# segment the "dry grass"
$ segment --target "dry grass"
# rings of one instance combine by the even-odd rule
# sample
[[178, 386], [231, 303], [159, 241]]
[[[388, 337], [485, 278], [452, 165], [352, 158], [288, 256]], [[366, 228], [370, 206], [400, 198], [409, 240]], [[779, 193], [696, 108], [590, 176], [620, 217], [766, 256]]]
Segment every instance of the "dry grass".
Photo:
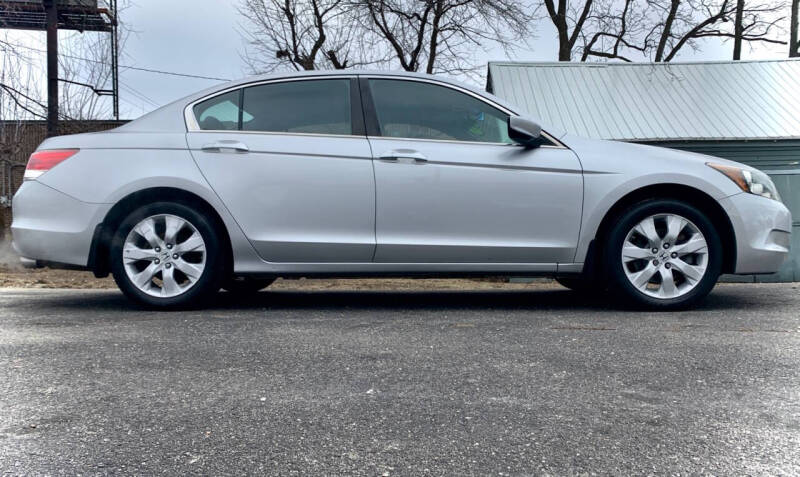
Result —
[[[510, 283], [501, 279], [412, 279], [389, 278], [385, 279], [309, 279], [289, 280], [279, 279], [270, 288], [284, 290], [462, 290], [519, 289], [540, 289], [544, 287], [559, 287], [553, 281], [543, 279], [528, 283]], [[117, 288], [112, 278], [97, 279], [91, 272], [49, 269], [50, 268], [32, 269], [6, 265], [0, 265], [0, 288], [57, 288], [94, 289]]]
[[55, 270], [47, 268], [33, 269], [4, 265], [0, 265], [0, 287], [13, 288], [61, 288], [92, 289], [115, 288], [115, 284], [112, 278], [98, 279], [90, 272], [63, 270]]
[[[507, 279], [495, 278], [453, 279], [417, 279], [387, 278], [385, 279], [298, 279], [292, 280], [278, 279], [270, 288], [278, 290], [451, 290], [540, 289], [544, 287], [560, 287], [554, 281], [547, 279], [537, 279], [530, 283], [509, 283]], [[11, 249], [9, 241], [0, 240], [0, 288], [44, 288], [95, 289], [115, 289], [116, 285], [111, 277], [101, 279], [95, 278], [92, 272], [44, 268], [36, 269], [26, 269], [18, 265], [19, 259]]]

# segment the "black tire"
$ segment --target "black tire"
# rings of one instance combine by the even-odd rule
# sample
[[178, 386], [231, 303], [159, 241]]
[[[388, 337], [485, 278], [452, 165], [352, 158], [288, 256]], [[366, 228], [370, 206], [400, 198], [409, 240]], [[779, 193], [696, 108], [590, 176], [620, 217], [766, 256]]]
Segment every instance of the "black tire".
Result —
[[[226, 267], [223, 241], [212, 220], [203, 213], [188, 205], [172, 202], [157, 202], [140, 207], [128, 214], [117, 229], [112, 239], [109, 259], [113, 276], [119, 288], [129, 299], [142, 306], [155, 309], [182, 309], [198, 307], [208, 302], [220, 288]], [[152, 296], [140, 290], [129, 278], [124, 267], [122, 250], [125, 239], [136, 224], [148, 217], [160, 214], [170, 214], [181, 218], [190, 223], [200, 233], [206, 246], [205, 267], [193, 286], [181, 294], [171, 297], [160, 297]]]
[[[637, 203], [621, 213], [608, 233], [602, 255], [603, 273], [611, 291], [623, 304], [639, 308], [646, 308], [658, 310], [666, 310], [685, 309], [696, 305], [708, 295], [715, 285], [721, 272], [723, 257], [722, 243], [718, 233], [713, 224], [704, 213], [693, 206], [681, 201], [672, 199], [654, 199]], [[665, 213], [671, 213], [679, 215], [691, 221], [705, 237], [708, 248], [708, 261], [706, 272], [694, 288], [683, 295], [669, 299], [656, 298], [643, 293], [634, 286], [627, 277], [621, 260], [622, 248], [628, 233], [632, 228], [646, 217]]]
[[244, 277], [230, 277], [222, 286], [223, 289], [232, 294], [245, 295], [256, 293], [272, 284], [276, 280], [273, 278], [265, 278], [267, 279]]

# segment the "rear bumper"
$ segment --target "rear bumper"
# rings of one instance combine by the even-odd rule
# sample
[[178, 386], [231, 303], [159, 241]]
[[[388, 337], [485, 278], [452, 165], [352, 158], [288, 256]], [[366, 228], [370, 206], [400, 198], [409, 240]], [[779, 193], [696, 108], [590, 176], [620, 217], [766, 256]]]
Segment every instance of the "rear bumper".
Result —
[[720, 203], [727, 212], [735, 231], [737, 247], [736, 274], [764, 274], [777, 272], [789, 255], [792, 225], [791, 213], [782, 203], [747, 193], [742, 193], [720, 200]]
[[110, 208], [111, 204], [96, 204], [82, 202], [36, 181], [26, 181], [20, 188], [13, 198], [13, 221], [11, 227], [14, 250], [24, 259], [23, 263], [28, 266], [49, 262], [82, 267], [87, 266], [94, 231]]

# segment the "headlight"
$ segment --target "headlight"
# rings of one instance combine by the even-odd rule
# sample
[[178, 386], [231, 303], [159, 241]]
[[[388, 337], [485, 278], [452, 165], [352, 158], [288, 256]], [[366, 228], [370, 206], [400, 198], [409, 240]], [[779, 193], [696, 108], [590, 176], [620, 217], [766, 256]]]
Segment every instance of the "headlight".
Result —
[[729, 178], [741, 188], [745, 192], [780, 201], [780, 197], [774, 184], [767, 174], [757, 170], [745, 169], [733, 166], [714, 163], [707, 163], [708, 166], [720, 172]]

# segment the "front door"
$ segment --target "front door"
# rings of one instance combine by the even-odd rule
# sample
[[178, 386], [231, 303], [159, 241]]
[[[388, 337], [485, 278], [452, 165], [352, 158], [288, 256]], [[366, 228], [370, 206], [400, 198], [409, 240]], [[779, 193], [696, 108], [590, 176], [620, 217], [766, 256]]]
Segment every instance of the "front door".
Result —
[[200, 169], [263, 259], [272, 262], [370, 262], [375, 250], [374, 222], [374, 180], [370, 148], [363, 131], [363, 120], [356, 81], [343, 77], [328, 79], [309, 79], [266, 83], [234, 90], [199, 103], [193, 108], [198, 130], [188, 132], [188, 144]]
[[579, 232], [583, 191], [581, 165], [573, 152], [554, 142], [530, 150], [512, 143], [507, 130], [508, 114], [467, 92], [443, 85], [417, 80], [369, 78], [362, 88], [362, 94], [370, 94], [375, 117], [370, 136], [376, 177], [376, 262], [451, 263], [530, 263], [545, 264], [573, 262]]

